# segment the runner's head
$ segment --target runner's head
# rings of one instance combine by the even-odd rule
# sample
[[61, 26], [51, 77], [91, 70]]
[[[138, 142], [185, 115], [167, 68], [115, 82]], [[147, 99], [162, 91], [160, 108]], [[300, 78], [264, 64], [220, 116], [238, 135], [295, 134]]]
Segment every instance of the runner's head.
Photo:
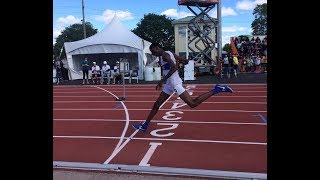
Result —
[[152, 43], [149, 48], [150, 52], [151, 50], [152, 55], [157, 56], [161, 56], [164, 51], [160, 44], [158, 43]]

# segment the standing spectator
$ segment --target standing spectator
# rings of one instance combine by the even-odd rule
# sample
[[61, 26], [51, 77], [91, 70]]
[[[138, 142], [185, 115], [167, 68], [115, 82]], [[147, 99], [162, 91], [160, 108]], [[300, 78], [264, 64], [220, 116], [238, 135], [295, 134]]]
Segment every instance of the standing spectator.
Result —
[[85, 78], [88, 85], [89, 83], [89, 79], [88, 81], [89, 77], [89, 73], [88, 75], [89, 67], [90, 66], [87, 58], [85, 58], [85, 59], [82, 63], [83, 78], [83, 83], [81, 84], [85, 84]]
[[230, 54], [228, 58], [230, 59], [228, 59], [229, 63], [229, 77], [230, 79], [230, 75], [233, 70], [233, 54]]
[[237, 73], [238, 65], [239, 63], [238, 58], [236, 54], [234, 54], [233, 57], [233, 69], [235, 77], [237, 77]]
[[261, 66], [260, 68], [261, 61], [261, 57], [259, 54], [256, 58], [255, 65], [256, 69], [255, 67], [255, 73], [261, 73]]
[[249, 61], [249, 55], [245, 55], [243, 59], [243, 67], [244, 71], [242, 72], [249, 72], [249, 65], [248, 67]]
[[62, 60], [60, 60], [60, 64], [61, 70], [62, 80], [64, 81], [68, 81], [69, 80], [68, 71], [64, 66], [64, 64]]
[[252, 59], [253, 64], [252, 65], [252, 72], [256, 71], [257, 59], [257, 58], [254, 54], [251, 59]]
[[255, 67], [253, 59], [253, 56], [249, 56], [248, 54], [247, 59], [247, 68], [249, 68], [245, 71], [249, 72], [253, 72]]
[[238, 67], [239, 65], [239, 71], [242, 72], [240, 73], [245, 72], [245, 68], [244, 64], [245, 66], [244, 59], [243, 57], [239, 55], [238, 57], [239, 63]]
[[113, 84], [117, 83], [116, 82], [116, 81], [120, 83], [121, 78], [120, 69], [120, 65], [119, 61], [117, 61], [115, 66], [114, 67], [113, 80]]
[[229, 63], [229, 59], [227, 55], [225, 55], [224, 59], [223, 57], [222, 72], [223, 74], [226, 73], [227, 77], [230, 78], [230, 72]]
[[58, 82], [62, 80], [62, 72], [60, 60], [58, 60], [54, 62], [56, 63], [54, 64], [56, 69], [56, 73], [57, 83], [60, 83]]

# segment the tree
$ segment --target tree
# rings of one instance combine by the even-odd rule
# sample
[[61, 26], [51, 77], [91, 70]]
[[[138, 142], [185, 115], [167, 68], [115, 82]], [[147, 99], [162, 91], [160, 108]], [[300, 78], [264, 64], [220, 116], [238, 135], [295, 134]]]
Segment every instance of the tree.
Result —
[[165, 48], [163, 49], [171, 50], [169, 51], [174, 51], [174, 28], [172, 24], [173, 19], [169, 18], [164, 15], [158, 15], [151, 13], [150, 13], [146, 15], [145, 14], [143, 19], [138, 23], [136, 28], [131, 31], [143, 39], [144, 39], [150, 42], [157, 42]]
[[267, 3], [263, 3], [265, 4], [257, 5], [255, 8], [253, 12], [253, 14], [255, 17], [254, 21], [252, 22], [251, 27], [253, 30], [252, 34], [255, 35], [266, 35], [267, 33]]
[[227, 52], [227, 54], [231, 54], [231, 45], [228, 43], [226, 43], [223, 48], [224, 49], [222, 50]]
[[[70, 42], [80, 40], [84, 38], [83, 33], [83, 25], [81, 24], [74, 24], [67, 27], [66, 27], [56, 39], [56, 42], [54, 46], [53, 47], [53, 53], [54, 57], [59, 58], [60, 52], [64, 44], [64, 42]], [[90, 22], [86, 22], [85, 24], [86, 30], [86, 36], [87, 38], [97, 33], [98, 32], [96, 28], [95, 30]], [[63, 50], [61, 54], [61, 59], [64, 58], [65, 58], [65, 51], [63, 47]]]

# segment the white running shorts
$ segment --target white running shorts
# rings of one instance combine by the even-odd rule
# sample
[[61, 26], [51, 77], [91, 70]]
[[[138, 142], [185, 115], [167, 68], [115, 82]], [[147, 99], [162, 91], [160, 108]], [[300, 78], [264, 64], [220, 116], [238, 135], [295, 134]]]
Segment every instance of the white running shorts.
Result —
[[173, 86], [166, 84], [165, 84], [163, 89], [162, 91], [169, 95], [173, 94], [175, 92], [178, 96], [184, 92], [185, 90], [185, 88], [181, 85], [183, 84], [178, 84], [173, 87]]

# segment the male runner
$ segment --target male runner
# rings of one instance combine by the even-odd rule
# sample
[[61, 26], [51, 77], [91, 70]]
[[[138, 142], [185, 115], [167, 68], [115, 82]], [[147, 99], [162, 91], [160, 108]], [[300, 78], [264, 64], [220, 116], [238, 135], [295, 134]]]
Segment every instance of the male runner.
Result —
[[158, 98], [154, 104], [152, 109], [149, 114], [145, 122], [138, 124], [133, 124], [133, 127], [142, 131], [146, 131], [149, 124], [158, 111], [161, 105], [169, 98], [171, 94], [175, 92], [180, 98], [192, 108], [196, 107], [211, 96], [221, 92], [228, 92], [232, 93], [234, 91], [230, 87], [217, 84], [213, 89], [193, 99], [192, 98], [182, 85], [182, 81], [178, 74], [179, 62], [186, 64], [188, 63], [188, 60], [180, 57], [169, 51], [164, 51], [160, 44], [156, 43], [152, 43], [149, 48], [152, 53], [152, 55], [159, 56], [159, 62], [162, 67], [162, 72], [164, 76], [158, 83], [155, 90], [159, 90], [165, 82], [163, 89]]

